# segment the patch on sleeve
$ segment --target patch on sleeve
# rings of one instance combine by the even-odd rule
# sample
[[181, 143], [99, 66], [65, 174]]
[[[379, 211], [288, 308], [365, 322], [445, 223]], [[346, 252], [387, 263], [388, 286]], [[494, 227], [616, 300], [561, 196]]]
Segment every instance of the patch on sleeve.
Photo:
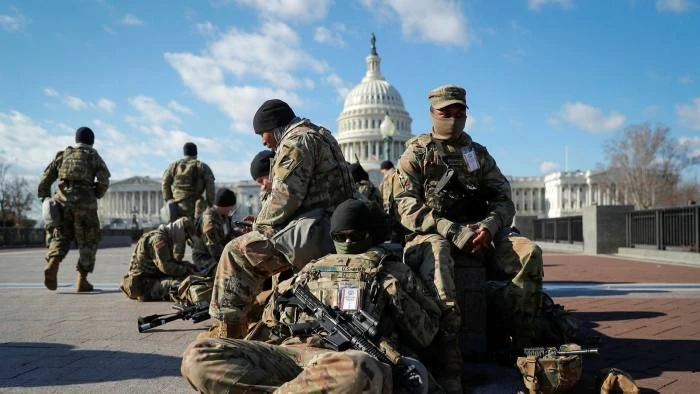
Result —
[[276, 156], [272, 170], [274, 180], [284, 181], [302, 162], [304, 159], [300, 151], [297, 147], [284, 144], [276, 153]]
[[168, 246], [166, 241], [162, 240], [157, 240], [154, 245], [157, 250], [158, 250], [169, 247]]

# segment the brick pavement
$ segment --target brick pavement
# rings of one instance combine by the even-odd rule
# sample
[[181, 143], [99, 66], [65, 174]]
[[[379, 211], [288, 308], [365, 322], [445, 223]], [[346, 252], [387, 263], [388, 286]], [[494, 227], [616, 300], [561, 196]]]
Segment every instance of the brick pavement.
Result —
[[[90, 277], [104, 289], [90, 294], [75, 294], [74, 287], [76, 253], [71, 253], [59, 273], [60, 291], [50, 292], [42, 288], [43, 249], [0, 250], [0, 294], [2, 298], [0, 326], [0, 392], [58, 392], [62, 393], [95, 392], [192, 392], [178, 373], [181, 350], [206, 324], [177, 321], [143, 334], [136, 332], [136, 316], [169, 311], [168, 303], [139, 303], [128, 300], [113, 288], [128, 266], [129, 248], [99, 250], [95, 274]], [[585, 378], [577, 392], [587, 392], [596, 369], [611, 366], [629, 370], [645, 392], [676, 393], [692, 393], [700, 391], [700, 377], [696, 372], [700, 362], [695, 361], [700, 350], [700, 291], [685, 292], [669, 288], [660, 290], [568, 291], [553, 291], [556, 301], [571, 309], [583, 322], [588, 332], [599, 336], [600, 356], [591, 356], [584, 359]], [[546, 285], [634, 283], [700, 283], [700, 269], [614, 258], [567, 254], [545, 253]], [[518, 382], [518, 377], [513, 368], [493, 370], [498, 379], [480, 383], [475, 393], [504, 393], [503, 381]], [[12, 283], [30, 284], [17, 289]]]

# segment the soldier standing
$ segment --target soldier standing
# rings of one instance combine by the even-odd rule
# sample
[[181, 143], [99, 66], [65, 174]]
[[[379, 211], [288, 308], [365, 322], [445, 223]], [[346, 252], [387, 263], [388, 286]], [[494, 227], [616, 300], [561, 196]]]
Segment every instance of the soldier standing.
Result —
[[55, 290], [57, 286], [57, 274], [60, 262], [64, 259], [69, 250], [72, 240], [76, 241], [80, 256], [77, 265], [78, 276], [76, 286], [78, 292], [90, 291], [94, 288], [87, 280], [87, 274], [93, 272], [98, 244], [101, 239], [99, 219], [97, 213], [97, 199], [103, 197], [109, 186], [110, 171], [98, 153], [93, 147], [94, 139], [94, 132], [89, 127], [81, 127], [76, 130], [75, 139], [76, 145], [59, 152], [43, 173], [38, 186], [38, 196], [42, 201], [51, 196], [51, 185], [58, 179], [57, 187], [53, 199], [63, 208], [60, 219], [54, 217], [55, 223], [49, 223], [45, 226], [46, 234], [47, 253], [44, 283], [49, 290]]
[[486, 148], [475, 142], [463, 130], [467, 116], [466, 93], [463, 88], [451, 84], [431, 90], [429, 96], [432, 131], [409, 140], [405, 151], [398, 162], [399, 185], [394, 194], [402, 225], [410, 232], [405, 249], [405, 261], [420, 273], [423, 280], [434, 289], [442, 302], [443, 312], [443, 327], [437, 338], [435, 348], [441, 351], [438, 356], [445, 367], [438, 378], [448, 392], [459, 392], [462, 363], [456, 334], [462, 321], [456, 299], [453, 252], [460, 251], [476, 254], [491, 248], [491, 241], [495, 244], [494, 258], [487, 263], [487, 273], [493, 276], [500, 272], [528, 294], [522, 305], [523, 320], [535, 313], [539, 305], [543, 275], [541, 251], [538, 246], [513, 231], [511, 226], [515, 212], [510, 186]]
[[277, 99], [264, 102], [254, 115], [253, 124], [255, 133], [261, 136], [263, 144], [275, 152], [270, 173], [272, 187], [255, 221], [252, 231], [226, 244], [217, 268], [210, 310], [214, 325], [210, 335], [219, 337], [240, 338], [246, 332], [246, 316], [254, 298], [260, 291], [265, 279], [277, 273], [293, 267], [300, 269], [312, 259], [320, 257], [331, 251], [333, 246], [328, 231], [330, 213], [341, 202], [353, 196], [354, 188], [349, 169], [337, 142], [328, 130], [296, 116], [287, 103]]
[[[399, 374], [393, 374], [389, 366], [378, 361], [365, 352], [354, 350], [338, 352], [328, 348], [318, 335], [280, 336], [264, 334], [271, 332], [285, 332], [278, 329], [286, 325], [307, 321], [314, 318], [293, 307], [279, 308], [279, 296], [271, 297], [262, 320], [250, 337], [256, 340], [224, 339], [207, 339], [194, 341], [184, 352], [181, 368], [182, 376], [197, 390], [205, 393], [242, 391], [295, 393], [312, 392], [339, 393], [382, 393], [401, 392], [392, 388], [404, 385]], [[402, 263], [400, 258], [378, 245], [385, 235], [374, 232], [373, 218], [365, 202], [349, 200], [336, 207], [331, 219], [331, 233], [337, 254], [330, 254], [304, 267], [296, 277], [280, 284], [280, 292], [296, 283], [304, 283], [316, 297], [327, 305], [333, 305], [348, 313], [357, 313], [361, 310], [378, 322], [376, 343], [390, 359], [396, 360], [403, 356], [414, 357], [430, 343], [438, 330], [441, 311], [436, 298], [427, 291], [408, 266]], [[428, 379], [424, 382], [430, 392], [440, 392], [440, 388]]]
[[216, 197], [213, 206], [207, 208], [196, 222], [197, 232], [200, 236], [192, 245], [192, 255], [193, 261], [199, 270], [206, 268], [212, 269], [218, 262], [224, 247], [230, 240], [242, 234], [234, 231], [231, 224], [231, 220], [230, 216], [234, 212], [236, 203], [236, 197], [234, 192], [226, 188], [222, 188], [217, 191]]
[[[205, 207], [211, 206], [215, 196], [215, 177], [207, 164], [197, 159], [197, 145], [191, 142], [186, 142], [183, 147], [184, 158], [171, 163], [162, 175], [162, 190], [165, 201], [173, 200], [177, 205], [177, 217], [188, 217], [192, 219], [203, 211]], [[205, 199], [201, 197], [205, 192]]]
[[120, 288], [129, 298], [141, 301], [154, 301], [169, 300], [170, 289], [177, 289], [181, 281], [189, 275], [197, 272], [195, 265], [183, 259], [187, 241], [195, 236], [195, 226], [189, 218], [181, 218], [169, 224], [161, 224], [158, 228], [143, 234], [137, 243], [131, 258], [129, 270], [122, 279]]

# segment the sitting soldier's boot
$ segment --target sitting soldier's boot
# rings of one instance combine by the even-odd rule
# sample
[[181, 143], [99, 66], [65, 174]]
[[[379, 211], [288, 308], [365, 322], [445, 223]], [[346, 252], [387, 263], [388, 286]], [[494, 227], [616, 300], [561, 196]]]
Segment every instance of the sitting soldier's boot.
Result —
[[222, 322], [215, 322], [209, 329], [209, 330], [198, 334], [196, 339], [218, 338], [222, 338], [239, 339], [243, 338], [247, 334], [247, 330], [245, 324], [234, 324]]
[[47, 289], [52, 290], [56, 290], [57, 286], [57, 274], [59, 267], [59, 261], [55, 259], [50, 259], [44, 271], [45, 278], [44, 282]]
[[76, 283], [77, 292], [86, 292], [94, 290], [92, 284], [87, 281], [87, 272], [79, 271]]

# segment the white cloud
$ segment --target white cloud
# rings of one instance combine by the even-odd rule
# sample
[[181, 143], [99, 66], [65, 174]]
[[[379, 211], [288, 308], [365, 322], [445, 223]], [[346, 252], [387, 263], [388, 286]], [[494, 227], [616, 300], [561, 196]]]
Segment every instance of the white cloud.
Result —
[[97, 107], [106, 111], [107, 112], [112, 113], [114, 109], [116, 106], [116, 104], [110, 100], [106, 98], [100, 98], [96, 104], [96, 108]]
[[169, 109], [158, 104], [156, 100], [151, 97], [143, 96], [136, 96], [128, 100], [131, 106], [139, 113], [139, 117], [129, 116], [126, 118], [127, 122], [133, 126], [147, 132], [159, 135], [165, 135], [164, 125], [171, 124], [180, 124], [181, 120]]
[[404, 0], [362, 0], [361, 3], [372, 12], [381, 16], [398, 17], [401, 23], [403, 34], [408, 37], [414, 37], [420, 40], [442, 44], [462, 46], [467, 46], [471, 40], [468, 30], [469, 25], [467, 19], [460, 8], [461, 3], [453, 0], [438, 0], [426, 1]]
[[605, 116], [601, 110], [590, 105], [580, 102], [566, 102], [559, 114], [559, 118], [583, 130], [595, 133], [598, 132], [606, 132], [615, 130], [621, 127], [625, 120], [624, 115], [614, 111]]
[[526, 28], [521, 26], [518, 21], [513, 19], [510, 23], [511, 30], [512, 30], [516, 33], [522, 35], [528, 34], [530, 30]]
[[676, 110], [678, 117], [679, 122], [685, 127], [687, 127], [692, 130], [700, 131], [700, 97], [696, 97], [688, 104], [684, 104], [676, 106]]
[[107, 33], [113, 36], [115, 36], [117, 35], [116, 31], [109, 27], [110, 26], [102, 25], [102, 29]]
[[[310, 86], [304, 73], [322, 74], [328, 72], [328, 66], [324, 62], [312, 57], [301, 49], [299, 35], [287, 25], [280, 22], [268, 21], [263, 24], [258, 32], [247, 32], [232, 28], [210, 43], [208, 47], [202, 54], [182, 53], [164, 53], [165, 59], [180, 75], [184, 83], [199, 99], [215, 106], [230, 117], [234, 131], [249, 132], [254, 113], [263, 101], [275, 97], [286, 101], [292, 106], [300, 104], [301, 100], [294, 90]], [[228, 76], [233, 76], [233, 84], [226, 82]]]
[[192, 109], [186, 106], [181, 104], [174, 100], [172, 100], [168, 103], [168, 107], [176, 112], [187, 115], [191, 115], [193, 113]]
[[345, 46], [345, 43], [342, 37], [338, 31], [331, 30], [323, 26], [318, 26], [314, 31], [314, 35], [313, 37], [315, 41], [320, 43], [327, 44], [335, 46]]
[[700, 159], [700, 135], [695, 137], [682, 137], [678, 139], [679, 143], [689, 147], [689, 156], [692, 158]]
[[59, 93], [55, 90], [51, 88], [44, 88], [44, 90], [43, 91], [46, 96], [53, 97], [58, 97], [59, 95]]
[[548, 161], [544, 161], [539, 164], [539, 169], [542, 174], [547, 174], [552, 173], [557, 171], [561, 168], [560, 164], [554, 162]]
[[128, 14], [127, 12], [121, 20], [121, 23], [128, 26], [139, 26], [144, 24], [144, 22], [133, 14]]
[[6, 113], [0, 112], [0, 138], [3, 142], [0, 152], [0, 156], [14, 166], [13, 170], [21, 175], [30, 175], [35, 176], [41, 173], [46, 166], [53, 158], [57, 151], [73, 143], [74, 137], [73, 133], [68, 134], [54, 135], [50, 133], [30, 117], [22, 113], [13, 110]]
[[547, 5], [555, 5], [560, 7], [564, 9], [568, 9], [573, 8], [573, 0], [528, 0], [528, 8], [531, 10], [538, 10]]
[[692, 79], [690, 76], [686, 75], [679, 77], [678, 82], [684, 85], [688, 85], [692, 83]]
[[69, 107], [74, 110], [79, 111], [87, 108], [88, 104], [80, 98], [79, 97], [67, 95], [63, 97], [63, 102]]
[[195, 24], [195, 27], [198, 33], [206, 37], [210, 37], [215, 35], [218, 31], [217, 27], [211, 22], [209, 21], [199, 23]]
[[688, 0], [656, 0], [656, 8], [658, 12], [667, 12], [682, 13], [690, 11], [695, 8], [695, 4]]
[[344, 100], [349, 92], [353, 85], [349, 82], [345, 81], [335, 73], [332, 73], [324, 78], [324, 82], [328, 83], [335, 89], [338, 95], [339, 99]]
[[16, 12], [15, 15], [0, 14], [0, 27], [9, 32], [15, 32], [20, 30], [24, 28], [29, 22], [28, 18], [21, 14]]
[[327, 14], [332, 0], [235, 0], [236, 3], [257, 9], [260, 14], [266, 17], [277, 17], [281, 19], [298, 20], [307, 21], [323, 19]]

